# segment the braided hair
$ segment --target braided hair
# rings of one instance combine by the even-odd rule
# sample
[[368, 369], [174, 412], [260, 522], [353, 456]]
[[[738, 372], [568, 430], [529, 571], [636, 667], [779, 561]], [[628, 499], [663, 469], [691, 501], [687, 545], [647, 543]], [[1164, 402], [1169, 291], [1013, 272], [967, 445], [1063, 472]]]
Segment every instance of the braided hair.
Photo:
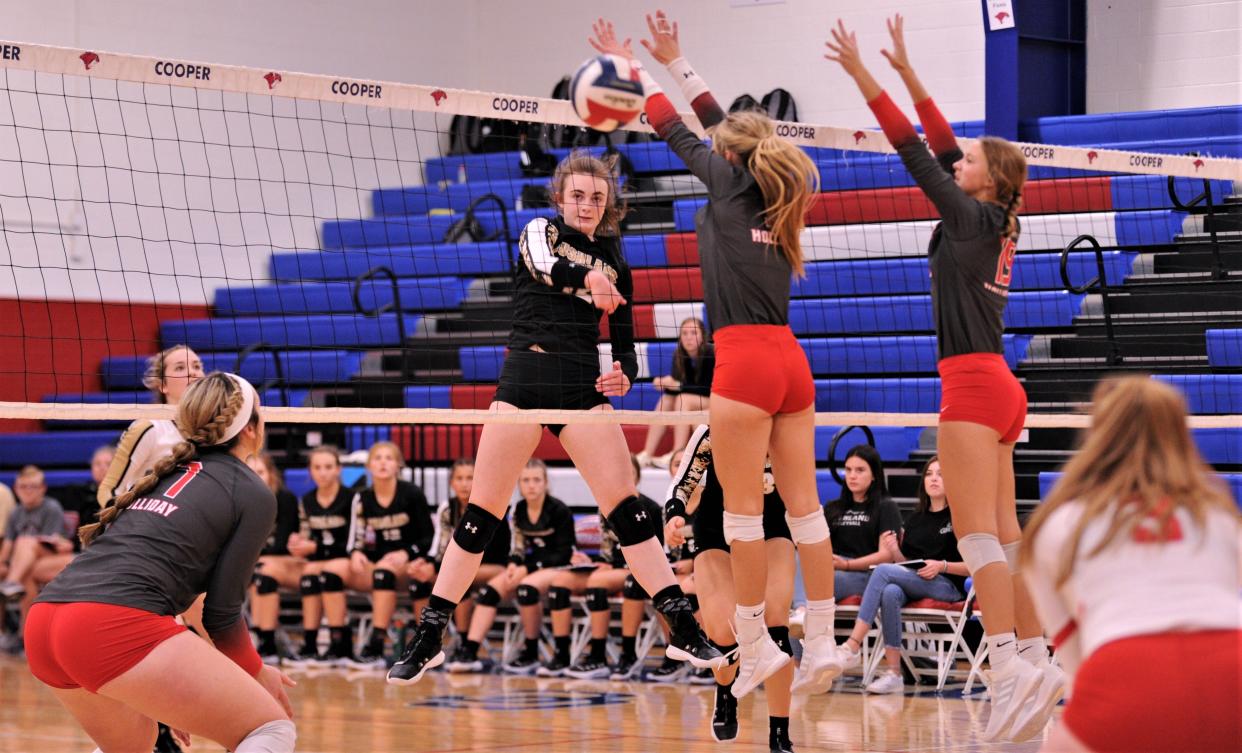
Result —
[[1006, 225], [1003, 232], [1005, 236], [1016, 240], [1019, 229], [1017, 215], [1022, 206], [1022, 193], [1027, 177], [1027, 165], [1025, 157], [1017, 146], [1003, 138], [983, 136], [978, 141], [988, 165], [988, 172], [994, 183], [996, 200], [1006, 210]]

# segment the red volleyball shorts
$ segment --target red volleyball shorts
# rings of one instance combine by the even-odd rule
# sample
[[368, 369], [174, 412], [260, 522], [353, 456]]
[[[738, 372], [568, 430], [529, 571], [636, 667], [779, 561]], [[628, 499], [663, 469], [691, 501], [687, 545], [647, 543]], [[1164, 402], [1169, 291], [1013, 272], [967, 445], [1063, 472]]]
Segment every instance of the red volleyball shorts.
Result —
[[58, 689], [84, 689], [92, 693], [138, 664], [160, 643], [186, 630], [170, 616], [162, 616], [143, 610], [101, 603], [76, 602], [72, 603], [36, 603], [29, 612], [25, 626], [25, 647], [28, 664], [33, 675], [45, 684]]
[[1124, 753], [1191, 751], [1198, 753], [1237, 751], [1242, 741], [1242, 678], [1239, 674], [1242, 658], [1242, 631], [1224, 630], [1146, 635], [1121, 639], [1105, 644], [1088, 657], [1075, 678], [1073, 692], [1062, 721], [1077, 739], [1094, 751]]
[[712, 394], [752, 405], [772, 414], [800, 412], [815, 403], [815, 386], [806, 354], [787, 325], [729, 325], [715, 332], [716, 360], [711, 390]]
[[996, 430], [1001, 436], [1001, 442], [1008, 444], [1016, 442], [1023, 428], [1027, 410], [1027, 399], [1024, 389], [1011, 371], [1001, 355], [990, 353], [972, 353], [945, 358], [938, 362], [942, 393], [939, 418], [940, 422], [957, 421], [979, 424]]

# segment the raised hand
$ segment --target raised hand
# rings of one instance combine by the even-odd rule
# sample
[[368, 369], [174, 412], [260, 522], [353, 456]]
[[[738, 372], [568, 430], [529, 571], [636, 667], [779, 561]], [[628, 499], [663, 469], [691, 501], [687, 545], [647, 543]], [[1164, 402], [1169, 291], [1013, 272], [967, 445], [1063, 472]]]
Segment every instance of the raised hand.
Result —
[[639, 40], [657, 62], [666, 65], [681, 56], [677, 21], [670, 22], [663, 10], [657, 10], [654, 20], [650, 13], [645, 17], [652, 40]]
[[895, 70], [903, 73], [911, 70], [904, 40], [904, 33], [903, 29], [904, 21], [901, 14], [896, 14], [893, 18], [887, 20], [887, 26], [893, 45], [892, 51], [882, 49], [881, 53], [890, 63]]
[[631, 45], [631, 38], [626, 38], [624, 42], [618, 42], [613, 23], [603, 18], [599, 18], [592, 26], [594, 37], [588, 37], [588, 41], [594, 49], [603, 54], [613, 54], [631, 60], [634, 56]]
[[847, 31], [842, 20], [838, 19], [837, 28], [830, 29], [832, 41], [826, 41], [825, 46], [833, 53], [823, 55], [827, 59], [839, 63], [849, 75], [856, 77], [861, 73], [867, 72], [862, 62], [855, 33]]

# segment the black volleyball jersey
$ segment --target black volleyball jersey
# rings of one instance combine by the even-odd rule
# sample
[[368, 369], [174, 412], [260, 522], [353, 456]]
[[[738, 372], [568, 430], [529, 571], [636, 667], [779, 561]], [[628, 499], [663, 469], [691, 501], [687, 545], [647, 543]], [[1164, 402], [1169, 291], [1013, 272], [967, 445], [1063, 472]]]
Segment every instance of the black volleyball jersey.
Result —
[[952, 165], [963, 157], [959, 148], [947, 151], [934, 158], [919, 139], [898, 145], [897, 150], [912, 177], [938, 210], [941, 220], [933, 232], [928, 249], [931, 278], [931, 295], [939, 359], [970, 353], [1002, 353], [1003, 315], [1007, 303], [1018, 236], [1005, 236], [1006, 212], [1000, 205], [971, 198], [954, 182]]
[[307, 558], [314, 562], [347, 557], [354, 534], [353, 527], [357, 522], [351, 513], [355, 493], [341, 485], [335, 497], [326, 507], [318, 501], [317, 489], [313, 488], [304, 495], [299, 502], [299, 528], [303, 537], [315, 542], [317, 549]]
[[262, 552], [266, 556], [270, 555], [285, 556], [289, 555], [288, 546], [288, 538], [293, 533], [299, 531], [299, 503], [297, 497], [290, 491], [282, 487], [275, 494], [277, 502], [277, 514], [275, 524]]
[[550, 495], [546, 495], [538, 519], [532, 521], [529, 517], [528, 505], [525, 499], [519, 500], [513, 510], [511, 522], [512, 542], [510, 562], [524, 566], [531, 572], [544, 568], [568, 565], [571, 560], [576, 538], [573, 514], [565, 503]]
[[36, 601], [53, 603], [92, 602], [129, 607], [169, 616], [183, 613], [201, 592], [206, 594], [202, 623], [213, 640], [227, 641], [240, 625], [240, 635], [247, 635], [241, 611], [259, 554], [276, 521], [276, 497], [247, 465], [225, 451], [204, 451], [198, 459], [178, 467], [128, 507], [43, 590]]
[[[443, 560], [454, 532], [464, 512], [463, 506], [451, 497], [438, 507], [436, 515], [436, 531], [431, 550], [432, 555], [438, 566]], [[501, 519], [502, 525], [497, 526], [490, 541], [483, 551], [482, 564], [504, 565], [508, 564], [511, 547], [511, 536], [506, 513], [506, 517]]]
[[513, 326], [508, 342], [510, 351], [527, 350], [534, 345], [549, 353], [598, 366], [601, 310], [595, 307], [585, 281], [590, 270], [600, 271], [610, 279], [627, 302], [609, 315], [609, 335], [612, 347], [612, 358], [620, 363], [631, 382], [637, 378], [638, 368], [634, 344], [632, 304], [633, 284], [630, 267], [624, 260], [619, 237], [596, 235], [595, 241], [569, 226], [559, 216], [553, 219], [539, 218], [527, 224], [520, 236], [521, 263], [515, 281]]
[[[702, 485], [698, 509], [723, 510], [724, 500], [723, 490], [713, 469], [713, 459], [709, 427], [701, 424], [692, 435], [686, 446], [686, 451], [690, 453], [689, 461], [682, 463], [667, 492], [669, 503], [665, 508], [665, 515], [679, 503], [683, 513], [695, 490]], [[770, 459], [765, 458], [764, 481], [765, 509], [784, 509], [784, 504], [775, 485]]]
[[373, 487], [369, 487], [358, 493], [354, 501], [354, 537], [351, 551], [362, 551], [373, 563], [392, 551], [406, 550], [411, 560], [420, 557], [431, 559], [431, 543], [434, 536], [434, 526], [427, 501], [420, 487], [408, 482], [398, 481], [393, 499], [388, 506], [380, 506]]

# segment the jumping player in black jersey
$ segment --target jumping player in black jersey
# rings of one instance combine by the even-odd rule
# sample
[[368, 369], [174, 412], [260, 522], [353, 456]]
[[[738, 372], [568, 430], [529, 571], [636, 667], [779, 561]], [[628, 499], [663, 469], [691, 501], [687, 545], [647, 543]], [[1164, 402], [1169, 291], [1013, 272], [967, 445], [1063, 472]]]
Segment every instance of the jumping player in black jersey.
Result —
[[[733, 577], [724, 530], [724, 495], [714, 468], [712, 446], [708, 426], [702, 424], [693, 432], [668, 492], [664, 515], [666, 540], [672, 545], [683, 544], [688, 506], [696, 490], [700, 490], [693, 526], [696, 545], [694, 568], [695, 589], [702, 609], [701, 618], [709, 636], [726, 654], [737, 648], [730, 622], [736, 607]], [[764, 531], [768, 568], [765, 602], [770, 608], [764, 615], [768, 634], [786, 655], [792, 656], [788, 617], [793, 595], [795, 568], [795, 550], [785, 518], [785, 508], [769, 468], [764, 471]], [[787, 664], [764, 682], [769, 713], [769, 746], [771, 753], [793, 753], [789, 733], [789, 716], [793, 667]], [[737, 699], [730, 693], [737, 669], [731, 665], [716, 672], [716, 691], [710, 732], [716, 741], [732, 741], [738, 734]]]
[[[657, 133], [707, 187], [708, 201], [696, 218], [707, 318], [714, 330], [716, 360], [710, 399], [710, 420], [721, 485], [725, 491], [724, 536], [729, 547], [738, 604], [734, 617], [738, 635], [740, 666], [731, 693], [741, 698], [790, 661], [764, 629], [767, 574], [762, 477], [768, 456], [784, 501], [791, 537], [799, 549], [808, 599], [803, 657], [794, 680], [793, 693], [824, 692], [842, 669], [831, 632], [835, 613], [832, 547], [818, 498], [814, 451], [815, 388], [807, 356], [788, 325], [791, 278], [804, 274], [800, 240], [805, 211], [819, 178], [813, 162], [800, 150], [776, 135], [774, 123], [767, 115], [756, 111], [726, 114], [680, 52], [677, 27], [661, 12], [646, 18], [652, 39], [642, 43], [658, 62], [666, 65], [713, 140], [710, 148], [685, 125], [654, 79], [637, 62], [647, 98], [646, 113]], [[601, 20], [596, 26], [596, 50], [632, 58], [630, 47], [617, 42], [611, 23]]]
[[937, 338], [942, 394], [937, 441], [948, 496], [955, 501], [951, 513], [959, 551], [971, 573], [982, 605], [991, 666], [990, 695], [993, 703], [985, 740], [1016, 739], [1041, 730], [1047, 716], [1017, 730], [1011, 729], [1021, 710], [1030, 703], [1040, 704], [1063, 690], [1064, 674], [1050, 662], [1034, 606], [1016, 572], [1021, 533], [1016, 514], [1013, 450], [1025, 422], [1027, 395], [1002, 358], [1003, 319], [1019, 233], [1018, 213], [1027, 172], [1022, 151], [1002, 138], [982, 137], [961, 150], [951, 128], [911, 68], [904, 45], [902, 18], [898, 14], [888, 25], [894, 49], [882, 52], [906, 83], [935, 157], [927, 151], [913, 127], [863, 65], [855, 37], [839, 21], [825, 57], [839, 63], [855, 81], [910, 174], [936, 208], [941, 218], [930, 239], [931, 298]]
[[386, 664], [384, 653], [389, 624], [396, 607], [398, 588], [408, 588], [407, 565], [430, 560], [434, 527], [429, 506], [421, 489], [416, 485], [399, 479], [397, 474], [405, 462], [400, 449], [392, 442], [380, 441], [370, 447], [367, 466], [373, 484], [356, 495], [353, 504], [351, 529], [355, 535], [350, 543], [349, 566], [345, 572], [330, 566], [327, 571], [336, 573], [353, 590], [370, 591], [372, 598], [372, 622], [370, 638], [353, 665], [359, 668], [383, 668]]
[[[176, 422], [185, 439], [100, 515], [100, 522], [80, 530], [86, 550], [45, 589], [30, 612], [25, 631], [27, 658], [33, 675], [49, 686], [101, 750], [150, 751], [156, 738], [155, 718], [239, 753], [285, 753], [294, 749], [296, 734], [284, 686], [294, 684], [278, 670], [262, 663], [251, 642], [241, 609], [254, 565], [275, 521], [276, 499], [241, 459], [261, 449], [265, 432], [254, 388], [238, 376], [216, 372], [189, 387], [179, 405]], [[203, 621], [215, 647], [193, 636], [174, 620], [199, 594], [206, 593]]]
[[[551, 193], [559, 216], [532, 220], [520, 233], [521, 260], [516, 271], [513, 328], [492, 411], [531, 409], [611, 411], [608, 397], [626, 395], [637, 373], [632, 314], [628, 298], [632, 290], [631, 272], [622, 254], [619, 232], [621, 209], [615, 175], [608, 164], [585, 153], [575, 153], [560, 162], [552, 177]], [[700, 666], [718, 664], [724, 660], [704, 637], [664, 555], [657, 533], [659, 525], [638, 502], [627, 445], [620, 424], [550, 426], [586, 481], [600, 509], [615, 530], [632, 571], [672, 626], [670, 654]], [[393, 684], [415, 683], [427, 668], [442, 663], [441, 632], [473, 579], [483, 551], [500, 522], [519, 472], [539, 443], [542, 429], [537, 425], [486, 423], [480, 439], [471, 503], [455, 531], [422, 622], [387, 678]], [[608, 313], [613, 362], [611, 370], [599, 374], [599, 320]]]
[[[316, 486], [304, 494], [299, 502], [299, 531], [289, 536], [288, 547], [290, 554], [305, 560], [299, 585], [302, 596], [304, 643], [292, 661], [295, 665], [322, 666], [343, 663], [352, 656], [343, 579], [327, 569], [333, 565], [338, 570], [349, 569], [349, 550], [355, 522], [352, 512], [354, 492], [342, 486], [339, 450], [333, 446], [322, 445], [311, 450], [308, 461], [309, 473]], [[330, 637], [327, 651], [319, 654], [317, 639], [321, 619], [326, 619]]]

